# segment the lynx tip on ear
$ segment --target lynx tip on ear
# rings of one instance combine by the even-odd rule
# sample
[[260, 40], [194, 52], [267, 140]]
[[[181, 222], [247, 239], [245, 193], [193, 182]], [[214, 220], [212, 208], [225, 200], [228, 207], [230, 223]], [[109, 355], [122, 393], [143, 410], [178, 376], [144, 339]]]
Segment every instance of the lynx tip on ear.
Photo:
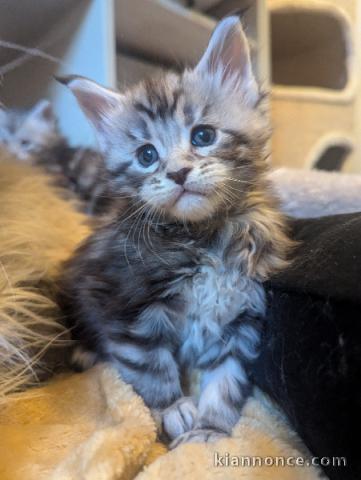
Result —
[[80, 79], [84, 79], [86, 78], [79, 75], [70, 74], [72, 75], [68, 75], [60, 76], [54, 75], [54, 77], [53, 77], [57, 82], [62, 84], [66, 86], [68, 86], [74, 81]]

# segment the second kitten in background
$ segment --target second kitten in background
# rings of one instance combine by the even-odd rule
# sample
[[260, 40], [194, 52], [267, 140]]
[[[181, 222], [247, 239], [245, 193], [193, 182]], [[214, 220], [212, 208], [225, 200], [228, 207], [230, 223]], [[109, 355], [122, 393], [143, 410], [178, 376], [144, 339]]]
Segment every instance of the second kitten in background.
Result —
[[38, 102], [34, 107], [29, 110], [8, 109], [0, 108], [0, 146], [14, 155], [20, 161], [40, 167], [54, 177], [56, 184], [72, 191], [81, 201], [85, 211], [92, 214], [102, 212], [105, 208], [107, 201], [104, 184], [103, 157], [98, 151], [89, 148], [71, 147], [65, 138], [61, 135], [56, 117], [50, 102], [44, 99]]
[[50, 102], [46, 100], [41, 100], [29, 110], [12, 109], [0, 108], [0, 145], [14, 155], [20, 160], [29, 163], [36, 163], [38, 154], [44, 149], [47, 149], [59, 143], [60, 138], [63, 140], [58, 130], [56, 118], [53, 112]]

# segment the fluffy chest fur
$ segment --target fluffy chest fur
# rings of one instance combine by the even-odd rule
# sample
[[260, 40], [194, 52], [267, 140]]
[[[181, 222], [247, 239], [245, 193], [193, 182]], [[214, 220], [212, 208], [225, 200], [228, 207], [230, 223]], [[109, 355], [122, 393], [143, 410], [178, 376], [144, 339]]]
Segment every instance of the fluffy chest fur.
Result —
[[179, 295], [184, 305], [184, 310], [177, 320], [179, 345], [178, 358], [182, 364], [197, 365], [199, 359], [204, 359], [204, 354], [218, 345], [217, 349], [220, 353], [222, 347], [218, 342], [223, 336], [224, 329], [236, 319], [246, 312], [256, 315], [264, 316], [265, 304], [264, 287], [256, 281], [248, 277], [240, 268], [236, 258], [232, 258], [232, 254], [225, 255], [228, 245], [223, 245], [204, 251], [200, 258], [199, 264], [195, 267], [193, 275], [189, 275], [177, 284], [176, 288], [172, 287], [170, 291]]

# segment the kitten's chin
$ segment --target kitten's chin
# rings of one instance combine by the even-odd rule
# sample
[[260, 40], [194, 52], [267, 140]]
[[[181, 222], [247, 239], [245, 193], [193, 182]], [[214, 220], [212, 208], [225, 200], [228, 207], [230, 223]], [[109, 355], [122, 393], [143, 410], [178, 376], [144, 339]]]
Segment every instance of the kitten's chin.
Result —
[[200, 221], [212, 215], [214, 211], [215, 207], [212, 201], [206, 196], [202, 194], [194, 192], [185, 191], [178, 199], [169, 209], [169, 213], [174, 217], [181, 220], [196, 221]]

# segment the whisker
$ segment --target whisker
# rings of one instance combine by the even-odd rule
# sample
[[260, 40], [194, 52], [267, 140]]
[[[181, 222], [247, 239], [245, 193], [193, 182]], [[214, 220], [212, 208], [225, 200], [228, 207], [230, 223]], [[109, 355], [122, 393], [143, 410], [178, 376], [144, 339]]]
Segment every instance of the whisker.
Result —
[[[169, 262], [165, 261], [165, 259], [163, 258], [155, 251], [154, 246], [151, 239], [150, 232], [150, 227], [152, 224], [153, 223], [149, 224], [148, 225], [148, 236], [151, 247], [150, 249], [152, 253], [164, 263], [168, 265], [169, 265]], [[151, 223], [153, 219], [154, 219], [156, 214], [158, 214], [158, 219], [161, 214], [161, 211], [159, 211], [159, 214], [157, 209], [154, 209], [153, 214], [150, 221]]]
[[232, 177], [227, 177], [223, 176], [222, 177], [224, 180], [228, 180], [243, 184], [254, 184], [254, 182], [250, 181], [242, 180]]
[[221, 203], [225, 205], [226, 207], [228, 202], [232, 203], [229, 199], [225, 194], [225, 193], [224, 189], [220, 189], [219, 192], [216, 188], [215, 191], [216, 195], [220, 198]]

